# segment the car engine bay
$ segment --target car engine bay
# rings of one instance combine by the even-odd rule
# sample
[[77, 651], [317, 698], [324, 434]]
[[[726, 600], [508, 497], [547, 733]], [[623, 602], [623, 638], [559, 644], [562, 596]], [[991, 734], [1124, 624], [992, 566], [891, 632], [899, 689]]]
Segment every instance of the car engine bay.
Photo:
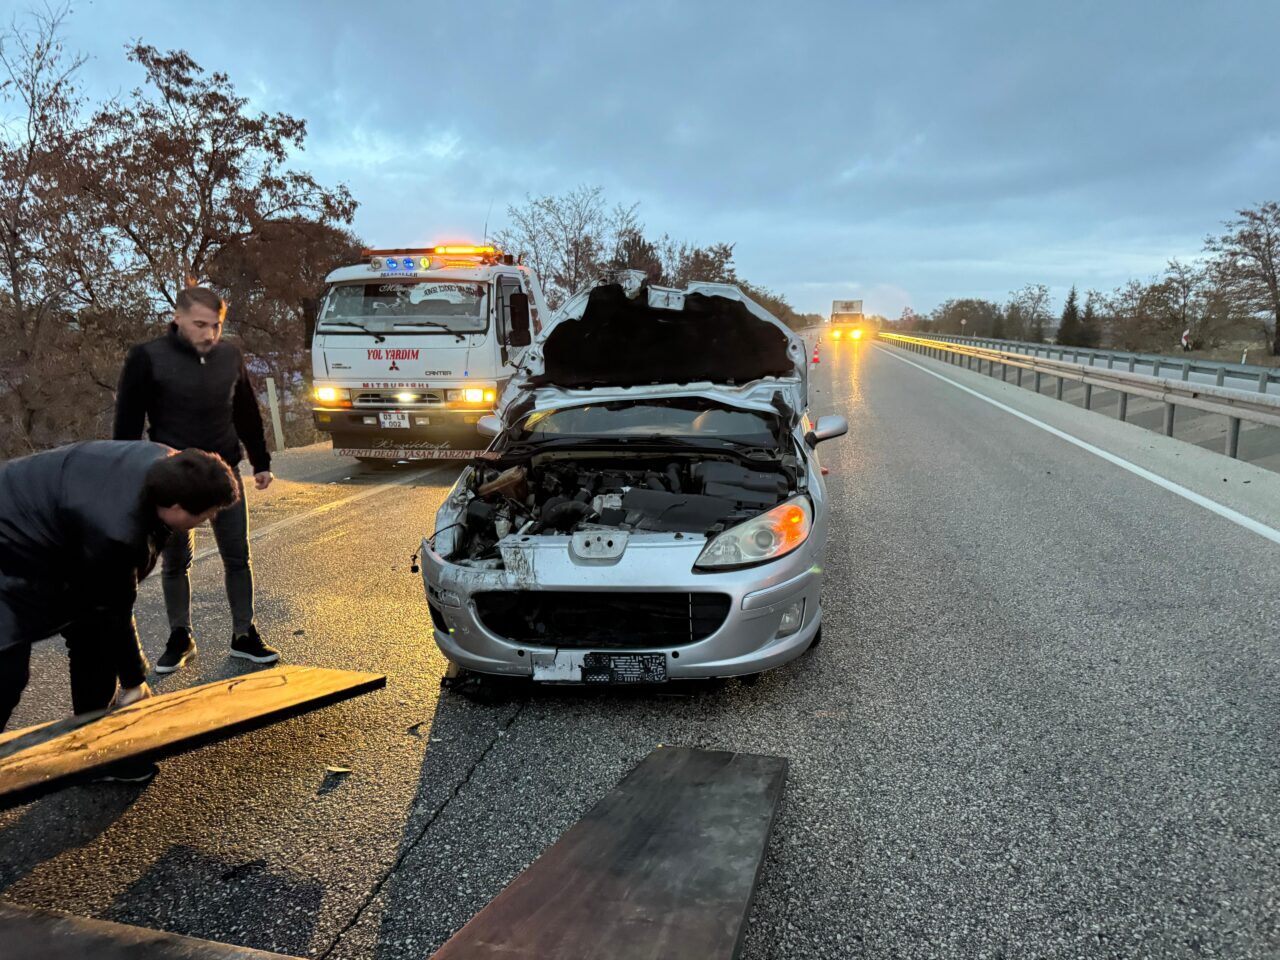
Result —
[[795, 458], [789, 457], [745, 465], [733, 457], [710, 454], [607, 455], [578, 453], [537, 455], [511, 465], [484, 464], [473, 467], [460, 490], [459, 515], [438, 548], [453, 564], [501, 570], [498, 543], [508, 536], [567, 535], [583, 531], [665, 532], [714, 535], [769, 510], [797, 492]]

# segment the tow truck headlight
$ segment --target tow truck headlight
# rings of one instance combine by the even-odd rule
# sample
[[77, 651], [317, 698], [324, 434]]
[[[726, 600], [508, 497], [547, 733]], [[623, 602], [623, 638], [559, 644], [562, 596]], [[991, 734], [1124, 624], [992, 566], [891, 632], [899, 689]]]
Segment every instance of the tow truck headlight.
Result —
[[703, 550], [695, 564], [695, 569], [710, 570], [721, 570], [745, 567], [775, 560], [792, 552], [803, 544], [811, 532], [813, 517], [811, 504], [807, 497], [801, 496], [787, 501], [767, 512], [721, 533], [711, 540]]
[[315, 396], [317, 400], [323, 403], [332, 403], [341, 400], [349, 400], [350, 393], [348, 389], [329, 387], [317, 387], [315, 391]]
[[447, 390], [445, 396], [447, 402], [462, 402], [470, 404], [493, 403], [496, 399], [496, 389], [491, 387], [485, 388], [471, 388]]
[[852, 338], [856, 340], [861, 339], [862, 335], [862, 329], [854, 329], [851, 334]]

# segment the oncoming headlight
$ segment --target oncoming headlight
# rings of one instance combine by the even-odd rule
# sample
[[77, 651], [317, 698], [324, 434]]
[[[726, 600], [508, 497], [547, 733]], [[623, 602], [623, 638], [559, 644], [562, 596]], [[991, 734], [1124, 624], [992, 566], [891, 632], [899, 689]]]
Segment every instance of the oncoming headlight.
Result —
[[331, 403], [336, 401], [349, 399], [349, 390], [340, 388], [328, 387], [317, 387], [315, 391], [315, 396], [317, 400], [323, 403]]
[[812, 507], [807, 497], [801, 496], [787, 501], [765, 513], [719, 534], [707, 544], [695, 564], [695, 569], [718, 570], [750, 566], [774, 560], [791, 553], [805, 542], [812, 529]]

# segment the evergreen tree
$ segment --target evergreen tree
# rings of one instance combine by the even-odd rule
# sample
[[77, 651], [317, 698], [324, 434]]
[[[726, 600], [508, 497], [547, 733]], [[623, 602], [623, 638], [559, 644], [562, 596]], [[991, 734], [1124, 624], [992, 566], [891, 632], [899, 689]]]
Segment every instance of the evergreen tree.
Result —
[[1056, 339], [1057, 344], [1061, 346], [1078, 346], [1082, 345], [1081, 337], [1082, 333], [1077, 290], [1073, 284], [1064, 306]]
[[1097, 310], [1097, 302], [1100, 296], [1097, 291], [1090, 291], [1087, 295], [1083, 313], [1080, 322], [1080, 345], [1096, 349], [1101, 345], [1101, 320]]

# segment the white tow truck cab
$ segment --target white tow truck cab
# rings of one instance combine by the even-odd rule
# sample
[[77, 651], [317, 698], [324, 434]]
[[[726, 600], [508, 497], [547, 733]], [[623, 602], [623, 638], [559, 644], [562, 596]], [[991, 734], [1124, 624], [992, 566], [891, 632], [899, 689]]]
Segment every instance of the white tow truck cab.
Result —
[[315, 426], [332, 437], [335, 453], [369, 460], [470, 457], [487, 443], [475, 428], [480, 417], [492, 411], [519, 357], [548, 314], [537, 278], [529, 268], [491, 246], [443, 245], [426, 248], [365, 250], [363, 263], [334, 269], [326, 279], [327, 289], [315, 315], [312, 342]]

